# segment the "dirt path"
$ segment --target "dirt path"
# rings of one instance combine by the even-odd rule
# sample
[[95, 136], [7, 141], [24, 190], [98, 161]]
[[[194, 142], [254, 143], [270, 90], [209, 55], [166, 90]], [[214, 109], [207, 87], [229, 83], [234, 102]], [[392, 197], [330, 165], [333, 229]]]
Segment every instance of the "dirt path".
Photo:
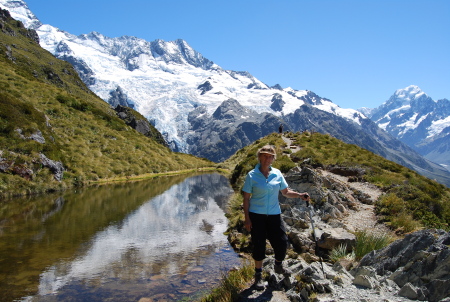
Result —
[[[300, 150], [300, 146], [296, 145], [292, 145], [292, 142], [293, 140], [284, 136], [283, 134], [282, 137], [283, 140], [287, 145], [286, 149], [290, 149], [292, 152], [293, 153], [294, 153]], [[289, 155], [290, 157], [290, 154]]]
[[[392, 231], [383, 224], [378, 222], [375, 212], [375, 206], [358, 202], [357, 210], [349, 210], [348, 215], [341, 221], [355, 231], [360, 230], [365, 230], [377, 234], [389, 234], [393, 235]], [[369, 195], [373, 201], [376, 201], [383, 192], [378, 188], [376, 186], [366, 182], [348, 182], [348, 177], [342, 176], [326, 171], [321, 171], [322, 175], [329, 177], [346, 185], [353, 189], [363, 192]]]

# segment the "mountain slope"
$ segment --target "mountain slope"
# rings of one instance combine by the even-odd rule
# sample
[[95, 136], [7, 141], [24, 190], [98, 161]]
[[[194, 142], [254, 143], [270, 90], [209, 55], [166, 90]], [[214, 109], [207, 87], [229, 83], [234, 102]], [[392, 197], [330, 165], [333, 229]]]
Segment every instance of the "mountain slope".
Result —
[[[161, 143], [161, 138], [149, 127], [147, 133], [148, 137], [128, 126], [109, 105], [100, 99], [87, 88], [69, 63], [57, 59], [47, 51], [41, 48], [35, 31], [24, 28], [23, 24], [11, 18], [8, 11], [0, 10], [0, 195], [23, 194], [61, 189], [91, 181], [116, 177], [210, 166], [211, 162], [198, 159], [186, 154], [175, 154]], [[138, 123], [142, 118], [136, 111], [133, 119]]]
[[[30, 12], [22, 0], [0, 0], [0, 6], [10, 7], [19, 19], [37, 29], [43, 47], [51, 52], [57, 57], [72, 63], [86, 85], [106, 102], [133, 107], [152, 123], [163, 135], [171, 150], [206, 157], [211, 160], [220, 161], [247, 144], [256, 134], [263, 135], [270, 131], [277, 131], [278, 124], [271, 130], [269, 129], [279, 121], [285, 125], [285, 129], [306, 130], [297, 125], [304, 123], [292, 117], [301, 106], [308, 104], [312, 112], [320, 111], [331, 114], [314, 114], [325, 118], [313, 120], [310, 124], [324, 125], [308, 129], [334, 129], [331, 120], [339, 117], [339, 130], [339, 137], [402, 163], [414, 162], [420, 164], [419, 171], [450, 186], [450, 173], [444, 169], [422, 160], [413, 151], [403, 152], [404, 147], [395, 148], [396, 143], [391, 138], [390, 149], [383, 150], [387, 139], [383, 133], [363, 127], [369, 119], [356, 110], [342, 108], [310, 91], [283, 88], [278, 85], [270, 87], [260, 81], [247, 72], [225, 70], [204, 57], [182, 40], [168, 42], [160, 40], [150, 42], [134, 37], [125, 36], [117, 38], [110, 38], [95, 32], [78, 36], [62, 31], [50, 25], [44, 25]], [[232, 99], [236, 100], [241, 106], [233, 113], [235, 117], [246, 117], [232, 120], [215, 121], [214, 115], [221, 105]], [[266, 117], [271, 121], [266, 122], [260, 117]], [[356, 131], [358, 139], [354, 139]]]
[[417, 86], [412, 85], [402, 89], [397, 90], [387, 101], [377, 108], [364, 111], [369, 117], [383, 129], [406, 144], [410, 146], [425, 157], [450, 169], [450, 100], [444, 99], [435, 101], [427, 95]]
[[[278, 154], [273, 166], [280, 169], [284, 174], [290, 188], [298, 192], [308, 192], [313, 202], [312, 207], [299, 199], [280, 197], [281, 214], [291, 243], [284, 265], [289, 266], [303, 278], [305, 273], [313, 271], [315, 276], [337, 269], [340, 274], [353, 267], [351, 259], [361, 260], [360, 269], [352, 270], [350, 281], [333, 284], [330, 291], [318, 290], [323, 298], [328, 295], [347, 301], [353, 301], [355, 297], [360, 297], [357, 289], [366, 288], [361, 296], [367, 297], [367, 287], [373, 287], [366, 281], [359, 283], [362, 278], [357, 276], [363, 271], [371, 276], [363, 279], [379, 284], [378, 288], [382, 288], [386, 277], [391, 276], [396, 283], [390, 283], [389, 290], [379, 290], [370, 298], [374, 301], [386, 300], [385, 291], [396, 292], [394, 299], [408, 300], [405, 288], [412, 288], [417, 292], [422, 291], [422, 300], [439, 301], [450, 294], [448, 286], [440, 286], [449, 282], [448, 270], [439, 268], [450, 260], [448, 251], [450, 211], [450, 189], [426, 178], [404, 167], [354, 145], [346, 144], [328, 135], [305, 132], [301, 134], [288, 133], [284, 138], [274, 133], [240, 150], [223, 164], [234, 170], [232, 179], [235, 189], [240, 193], [246, 174], [257, 164], [256, 151], [266, 144], [274, 145]], [[249, 235], [244, 229], [244, 215], [242, 211], [242, 195], [238, 193], [231, 200], [230, 210], [227, 215], [229, 219], [229, 240], [237, 252], [251, 253]], [[301, 300], [298, 286], [287, 282], [283, 289], [291, 300]], [[389, 235], [407, 234], [403, 242], [399, 240], [385, 248], [389, 243]], [[279, 285], [269, 281], [279, 277], [272, 273], [271, 266], [267, 264], [269, 287]], [[364, 265], [375, 267], [382, 278], [375, 275], [373, 270]], [[306, 270], [304, 259], [314, 263]], [[313, 233], [309, 211], [316, 227]], [[412, 232], [423, 227], [435, 229]], [[326, 280], [325, 276], [308, 279]], [[337, 258], [335, 252], [340, 248], [342, 252]], [[273, 255], [268, 255], [269, 261], [273, 263]], [[416, 260], [426, 253], [425, 259]], [[250, 301], [258, 297], [252, 294]], [[401, 288], [410, 281], [407, 287]]]

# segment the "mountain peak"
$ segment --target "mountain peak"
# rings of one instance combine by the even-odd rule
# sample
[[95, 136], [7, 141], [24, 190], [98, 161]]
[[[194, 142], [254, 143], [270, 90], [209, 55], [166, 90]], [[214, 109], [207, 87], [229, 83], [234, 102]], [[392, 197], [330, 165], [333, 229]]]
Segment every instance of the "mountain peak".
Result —
[[417, 99], [423, 95], [427, 95], [417, 86], [415, 85], [411, 85], [403, 89], [397, 89], [393, 96], [397, 99], [401, 99], [405, 102], [409, 102], [413, 100]]
[[195, 67], [201, 68], [207, 70], [215, 64], [213, 62], [205, 58], [198, 52], [193, 49], [185, 40], [179, 39], [172, 41], [168, 42], [160, 39], [158, 39], [151, 43], [151, 50], [154, 57], [163, 59], [166, 63], [189, 64]]
[[31, 29], [36, 29], [42, 25], [38, 18], [34, 15], [23, 0], [0, 0], [0, 8], [6, 9], [6, 10], [10, 11], [11, 17], [22, 22], [26, 28]]

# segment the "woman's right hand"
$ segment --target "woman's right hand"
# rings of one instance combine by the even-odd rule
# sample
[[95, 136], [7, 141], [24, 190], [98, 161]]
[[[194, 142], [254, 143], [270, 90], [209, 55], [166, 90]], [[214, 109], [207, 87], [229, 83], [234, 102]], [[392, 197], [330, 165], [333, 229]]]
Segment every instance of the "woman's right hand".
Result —
[[244, 215], [245, 219], [244, 224], [245, 229], [249, 232], [251, 231], [252, 225], [249, 215], [249, 210], [251, 193], [243, 192], [243, 205]]

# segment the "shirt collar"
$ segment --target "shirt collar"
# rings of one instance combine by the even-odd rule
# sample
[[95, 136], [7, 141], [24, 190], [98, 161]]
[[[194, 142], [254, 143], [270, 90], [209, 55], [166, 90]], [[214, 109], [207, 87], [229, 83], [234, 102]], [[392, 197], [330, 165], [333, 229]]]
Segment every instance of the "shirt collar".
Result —
[[[260, 166], [261, 166], [259, 162], [255, 167], [255, 171], [256, 170], [260, 173], [262, 174], [260, 170]], [[270, 166], [269, 169], [269, 174], [272, 173], [272, 166]]]

